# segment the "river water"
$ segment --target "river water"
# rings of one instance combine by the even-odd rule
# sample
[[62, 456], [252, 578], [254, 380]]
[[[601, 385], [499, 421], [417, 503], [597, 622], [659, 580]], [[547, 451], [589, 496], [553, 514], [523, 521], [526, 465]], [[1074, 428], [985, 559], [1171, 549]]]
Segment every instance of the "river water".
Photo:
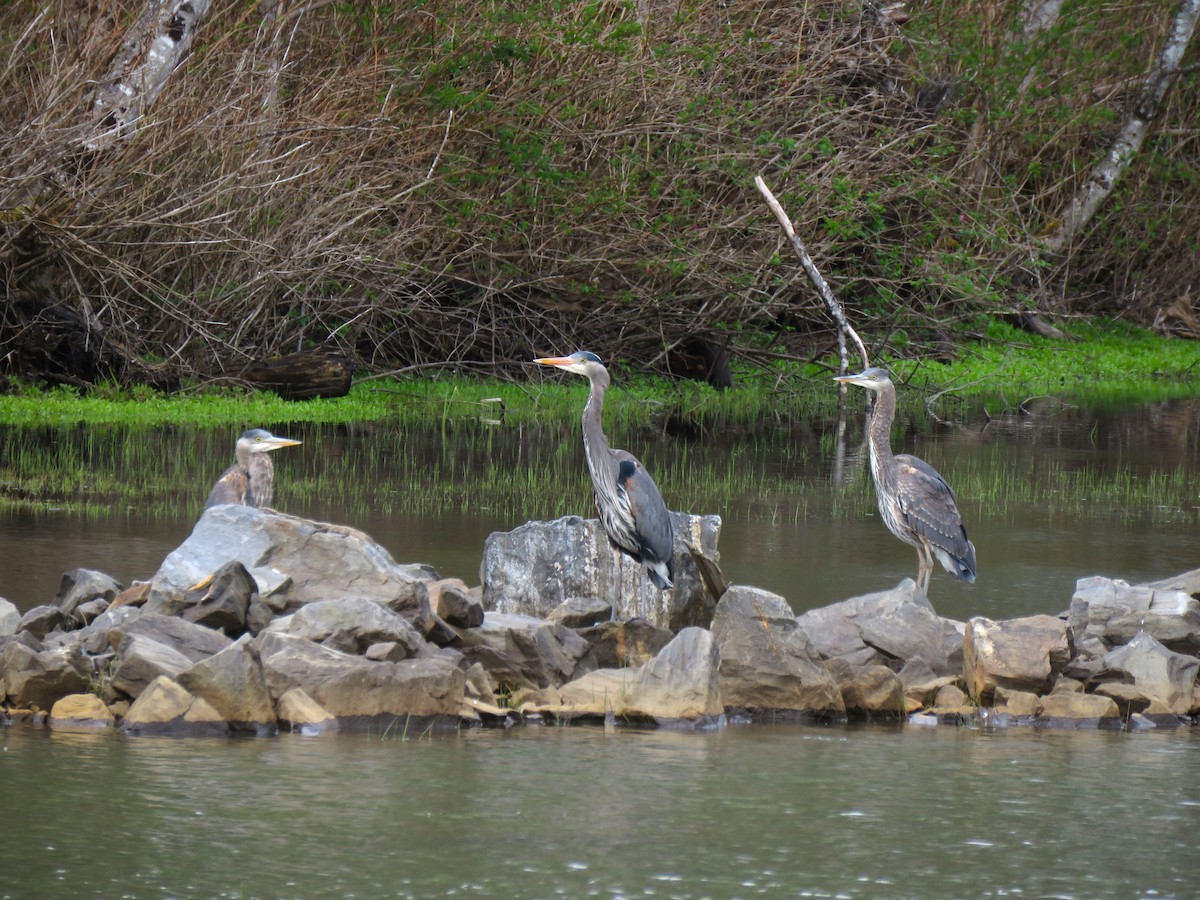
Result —
[[[1135, 734], [875, 725], [739, 726], [701, 734], [571, 726], [419, 736], [366, 735], [187, 741], [0, 728], [0, 897], [749, 897], [1200, 897], [1200, 739], [1190, 729]], [[954, 483], [979, 557], [979, 582], [963, 586], [936, 570], [929, 595], [943, 615], [1005, 617], [1066, 609], [1076, 578], [1097, 573], [1139, 582], [1197, 568], [1199, 402], [1163, 404], [1101, 415], [1063, 408], [989, 419], [972, 413], [943, 426], [910, 412], [894, 430], [893, 445], [929, 459]], [[474, 585], [485, 536], [532, 519], [589, 511], [575, 422], [499, 428], [468, 420], [408, 433], [381, 426], [270, 426], [305, 443], [277, 454], [279, 509], [363, 528], [403, 562], [427, 562]], [[837, 478], [837, 423], [783, 423], [769, 429], [698, 431], [663, 423], [653, 431], [612, 436], [647, 461], [673, 508], [722, 515], [721, 564], [731, 580], [777, 591], [802, 610], [889, 586], [915, 573], [915, 552], [886, 534], [860, 456], [861, 421], [845, 427], [844, 477]], [[83, 461], [85, 476], [49, 501], [0, 505], [0, 592], [23, 609], [52, 600], [61, 573], [77, 566], [100, 568], [123, 580], [146, 578], [191, 529], [209, 486], [231, 455], [231, 433], [70, 429], [50, 432], [0, 431], [7, 494], [20, 495], [33, 450]], [[95, 474], [111, 470], [122, 481], [119, 494]]]

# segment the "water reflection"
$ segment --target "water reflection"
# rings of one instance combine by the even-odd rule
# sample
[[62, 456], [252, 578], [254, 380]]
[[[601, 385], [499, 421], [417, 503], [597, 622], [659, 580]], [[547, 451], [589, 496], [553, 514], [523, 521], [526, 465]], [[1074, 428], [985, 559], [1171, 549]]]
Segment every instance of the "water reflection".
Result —
[[[1057, 404], [1027, 414], [967, 412], [951, 422], [936, 422], [922, 408], [900, 410], [892, 445], [925, 458], [954, 484], [979, 558], [979, 581], [970, 587], [935, 572], [930, 595], [940, 612], [959, 619], [982, 613], [998, 618], [1065, 609], [1077, 577], [1099, 573], [1135, 581], [1161, 578], [1195, 567], [1200, 401], [1162, 403], [1101, 417]], [[277, 507], [300, 515], [353, 525], [371, 534], [401, 561], [426, 563], [475, 584], [485, 536], [532, 519], [591, 512], [591, 501], [574, 416], [569, 420], [492, 428], [475, 418], [449, 419], [429, 429], [396, 428], [379, 422], [334, 426], [258, 423], [304, 440], [304, 446], [277, 458]], [[731, 580], [779, 592], [799, 611], [891, 585], [916, 571], [915, 552], [890, 536], [879, 521], [861, 447], [862, 419], [857, 415], [846, 423], [845, 481], [834, 482], [836, 421], [779, 422], [761, 430], [699, 429], [665, 421], [655, 430], [611, 435], [647, 462], [672, 508], [722, 515], [721, 562]], [[62, 573], [78, 566], [102, 569], [125, 581], [151, 576], [164, 556], [188, 535], [213, 481], [227, 464], [236, 430], [78, 428], [47, 431], [0, 429], [0, 530], [0, 593], [23, 609], [52, 600]]]

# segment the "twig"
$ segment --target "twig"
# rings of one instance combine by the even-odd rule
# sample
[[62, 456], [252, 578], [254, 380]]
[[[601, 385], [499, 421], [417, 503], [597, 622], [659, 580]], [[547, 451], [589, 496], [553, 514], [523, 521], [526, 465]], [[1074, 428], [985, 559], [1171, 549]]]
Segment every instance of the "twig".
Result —
[[[816, 267], [802, 242], [799, 238], [790, 219], [778, 201], [760, 176], [755, 176], [755, 184], [782, 227], [808, 276], [839, 328], [839, 351], [841, 359], [841, 374], [847, 374], [849, 370], [845, 338], [848, 334], [855, 343], [862, 357], [864, 370], [869, 367], [869, 357], [864, 344], [847, 320], [841, 305]], [[841, 386], [842, 393], [846, 392], [846, 384]]]

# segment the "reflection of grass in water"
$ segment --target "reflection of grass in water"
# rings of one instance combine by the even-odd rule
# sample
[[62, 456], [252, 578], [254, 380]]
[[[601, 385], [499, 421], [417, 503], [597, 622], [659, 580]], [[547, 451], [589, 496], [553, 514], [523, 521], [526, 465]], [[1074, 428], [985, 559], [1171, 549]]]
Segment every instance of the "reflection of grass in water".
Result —
[[[515, 521], [592, 514], [591, 490], [582, 455], [578, 417], [583, 394], [577, 391], [557, 416], [493, 427], [476, 415], [444, 416], [423, 426], [376, 422], [335, 425], [261, 423], [306, 444], [276, 452], [278, 508], [298, 511], [334, 499], [354, 517], [368, 512], [415, 517], [481, 512]], [[833, 456], [832, 424], [779, 420], [768, 428], [706, 427], [657, 419], [643, 427], [618, 420], [608, 429], [614, 445], [628, 448], [643, 459], [674, 509], [720, 514], [727, 519], [773, 523], [802, 521], [814, 515], [839, 519], [870, 513], [876, 503], [865, 463], [848, 461], [846, 484], [831, 487], [828, 478]], [[77, 426], [67, 428], [0, 429], [0, 505], [30, 510], [67, 507], [97, 520], [118, 514], [151, 519], [197, 517], [212, 483], [232, 460], [237, 427], [212, 428]], [[1200, 479], [1187, 465], [1141, 475], [1126, 467], [1108, 470], [1044, 458], [997, 443], [988, 451], [958, 454], [945, 447], [946, 461], [932, 460], [955, 487], [968, 521], [1030, 507], [1088, 518], [1128, 517], [1157, 522], [1195, 522]], [[855, 443], [862, 432], [857, 423], [850, 428]]]

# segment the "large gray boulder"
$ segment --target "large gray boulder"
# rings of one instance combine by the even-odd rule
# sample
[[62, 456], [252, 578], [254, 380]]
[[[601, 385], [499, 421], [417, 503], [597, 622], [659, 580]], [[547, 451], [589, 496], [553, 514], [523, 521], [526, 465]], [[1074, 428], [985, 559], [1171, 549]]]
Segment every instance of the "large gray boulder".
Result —
[[1172, 713], [1185, 716], [1198, 705], [1196, 693], [1196, 681], [1200, 665], [1200, 659], [1171, 651], [1147, 633], [1136, 634], [1130, 642], [1107, 653], [1102, 659], [1106, 672], [1124, 675], [1145, 696], [1159, 700]]
[[1071, 657], [1066, 624], [1058, 616], [1036, 615], [997, 622], [983, 617], [972, 618], [967, 624], [964, 642], [964, 673], [968, 694], [982, 702], [990, 702], [997, 688], [1039, 694], [1049, 689]]
[[249, 506], [221, 505], [206, 509], [188, 539], [167, 557], [151, 582], [146, 607], [149, 612], [170, 612], [189, 589], [233, 560], [241, 563], [260, 584], [260, 591], [284, 595], [287, 609], [296, 609], [312, 601], [354, 597], [377, 601], [397, 610], [416, 606], [427, 597], [424, 581], [436, 579], [438, 574], [425, 565], [398, 565], [387, 551], [362, 532], [345, 526], [322, 523]]
[[772, 714], [782, 711], [812, 713], [844, 713], [842, 694], [785, 600], [777, 595], [760, 589], [735, 585], [729, 588], [718, 603], [711, 629], [719, 648], [721, 692], [724, 704], [761, 715]]
[[886, 665], [897, 669], [915, 659], [922, 659], [939, 675], [957, 674], [961, 669], [962, 624], [938, 616], [923, 592], [919, 591], [912, 579], [906, 578], [890, 590], [855, 597], [803, 613], [796, 618], [823, 659], [843, 659], [855, 666]]
[[706, 558], [719, 562], [718, 543], [721, 519], [714, 515], [700, 516], [671, 512], [675, 543], [675, 584], [667, 591], [657, 590], [641, 566], [623, 554], [615, 554], [598, 520], [569, 516], [552, 521], [529, 522], [509, 532], [495, 532], [486, 538], [481, 566], [482, 601], [486, 610], [545, 618], [563, 602], [580, 597], [598, 597], [613, 604], [615, 619], [643, 618], [657, 626], [675, 631], [688, 626], [708, 627], [716, 601], [707, 590], [688, 546], [696, 547]]
[[194, 663], [207, 658], [229, 646], [232, 640], [221, 632], [205, 626], [176, 618], [143, 611], [141, 615], [129, 621], [123, 628], [124, 634], [145, 636], [171, 647]]

